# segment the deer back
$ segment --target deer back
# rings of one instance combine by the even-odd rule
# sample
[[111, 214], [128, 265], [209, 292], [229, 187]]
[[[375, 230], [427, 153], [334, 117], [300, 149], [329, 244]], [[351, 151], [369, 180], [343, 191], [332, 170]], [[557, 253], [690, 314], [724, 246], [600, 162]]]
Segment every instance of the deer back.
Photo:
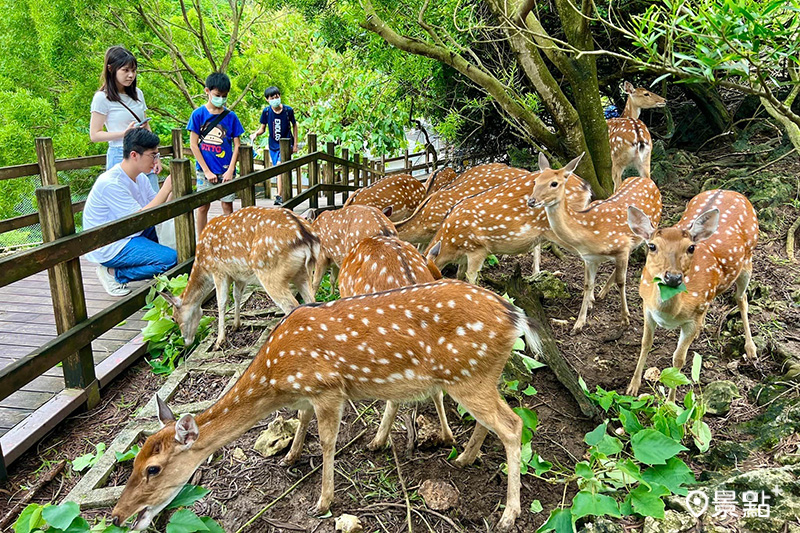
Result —
[[425, 183], [426, 194], [427, 196], [450, 185], [459, 175], [450, 167], [446, 167], [431, 173]]
[[[667, 301], [673, 314], [690, 314], [704, 312], [712, 300], [731, 286], [744, 269], [752, 270], [752, 256], [757, 244], [759, 231], [757, 216], [753, 206], [745, 196], [737, 192], [725, 190], [709, 190], [696, 195], [688, 204], [680, 221], [674, 227], [655, 230], [648, 242], [657, 248], [657, 252], [649, 252], [640, 283], [640, 293], [647, 307], [658, 307], [658, 286], [653, 280], [657, 276], [663, 279], [665, 270], [671, 265], [682, 272], [687, 291], [679, 294]], [[693, 242], [690, 237], [690, 229], [699, 216], [713, 209], [719, 210], [719, 223], [714, 233], [704, 240]], [[693, 253], [688, 253], [688, 247], [694, 245]]]
[[323, 211], [312, 223], [312, 228], [319, 238], [321, 245], [320, 256], [329, 258], [337, 265], [341, 265], [343, 259], [358, 242], [365, 238], [379, 235], [388, 236], [397, 236], [394, 225], [384, 214], [375, 207], [364, 205], [349, 205], [337, 210]]
[[441, 274], [435, 264], [424, 257], [414, 246], [395, 237], [377, 236], [361, 240], [342, 261], [339, 276], [339, 288], [341, 297], [345, 297], [431, 282], [442, 278]]
[[398, 174], [382, 178], [371, 185], [357, 190], [348, 199], [344, 205], [366, 205], [376, 207], [382, 211], [389, 207], [393, 208], [389, 219], [395, 222], [400, 221], [412, 214], [426, 196], [425, 187], [421, 182], [407, 174]]
[[446, 214], [454, 205], [465, 198], [477, 194], [514, 178], [527, 174], [526, 170], [512, 167], [497, 163], [491, 163], [470, 168], [441, 190], [435, 192], [425, 199], [410, 217], [396, 224], [398, 234], [402, 239], [415, 244], [427, 244], [439, 229]]

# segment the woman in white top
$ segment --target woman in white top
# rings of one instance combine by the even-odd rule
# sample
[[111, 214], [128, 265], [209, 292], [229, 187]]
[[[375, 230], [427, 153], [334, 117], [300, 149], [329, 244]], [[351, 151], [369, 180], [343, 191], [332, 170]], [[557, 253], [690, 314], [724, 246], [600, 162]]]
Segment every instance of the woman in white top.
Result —
[[[149, 122], [145, 122], [147, 108], [142, 91], [136, 87], [137, 61], [134, 55], [122, 46], [113, 46], [106, 51], [103, 72], [101, 79], [101, 87], [94, 95], [91, 106], [90, 137], [93, 142], [108, 142], [107, 161], [106, 168], [109, 169], [123, 160], [123, 138], [126, 132], [134, 127], [143, 127], [150, 130]], [[161, 162], [157, 160], [152, 173], [148, 176], [155, 191], [158, 191], [157, 173], [161, 171]]]

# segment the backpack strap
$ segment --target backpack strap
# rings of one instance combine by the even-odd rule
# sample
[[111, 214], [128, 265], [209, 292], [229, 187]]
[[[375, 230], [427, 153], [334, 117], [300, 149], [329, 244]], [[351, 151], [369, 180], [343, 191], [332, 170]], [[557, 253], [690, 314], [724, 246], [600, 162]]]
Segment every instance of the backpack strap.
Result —
[[213, 120], [205, 124], [201, 127], [199, 135], [198, 144], [202, 143], [204, 139], [230, 112], [226, 107], [221, 114], [216, 115]]

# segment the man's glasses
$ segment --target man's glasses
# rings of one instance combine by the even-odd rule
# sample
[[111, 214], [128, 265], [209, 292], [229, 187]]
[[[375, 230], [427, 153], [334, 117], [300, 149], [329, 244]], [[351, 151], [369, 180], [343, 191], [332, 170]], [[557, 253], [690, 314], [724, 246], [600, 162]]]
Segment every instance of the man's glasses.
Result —
[[151, 153], [144, 153], [141, 155], [146, 155], [152, 157], [153, 161], [160, 160], [161, 158], [161, 154], [158, 152], [155, 152]]

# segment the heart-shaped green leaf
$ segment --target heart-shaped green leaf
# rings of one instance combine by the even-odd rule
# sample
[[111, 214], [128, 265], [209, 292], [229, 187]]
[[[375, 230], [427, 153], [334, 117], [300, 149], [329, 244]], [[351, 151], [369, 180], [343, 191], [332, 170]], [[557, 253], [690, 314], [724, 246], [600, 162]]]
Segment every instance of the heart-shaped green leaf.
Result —
[[671, 287], [665, 284], [660, 277], [654, 277], [653, 281], [657, 284], [660, 292], [660, 296], [662, 301], [666, 301], [670, 299], [676, 295], [683, 292], [687, 292], [687, 287], [683, 281], [678, 287]]

